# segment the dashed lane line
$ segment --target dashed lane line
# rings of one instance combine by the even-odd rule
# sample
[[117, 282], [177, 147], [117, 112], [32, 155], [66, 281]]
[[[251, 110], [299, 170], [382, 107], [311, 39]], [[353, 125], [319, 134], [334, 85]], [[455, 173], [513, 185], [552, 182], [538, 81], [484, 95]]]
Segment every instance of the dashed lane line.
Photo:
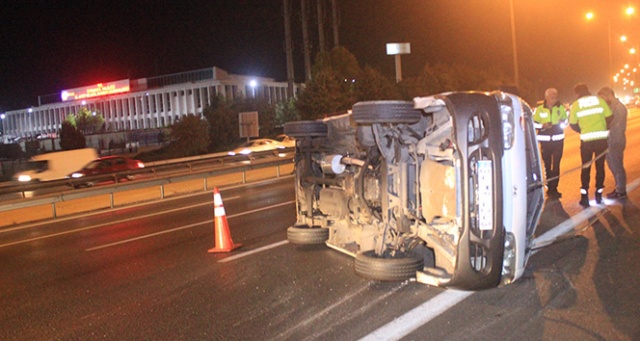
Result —
[[[212, 222], [210, 219], [205, 221], [199, 222], [175, 228], [145, 235], [143, 235], [133, 238], [127, 239], [112, 243], [102, 245], [86, 249], [85, 251], [89, 252], [132, 242], [153, 237], [170, 233], [206, 224], [211, 224]], [[296, 201], [289, 201], [278, 204], [264, 207], [232, 215], [227, 215], [228, 220], [229, 219], [242, 216], [251, 214], [291, 204]]]

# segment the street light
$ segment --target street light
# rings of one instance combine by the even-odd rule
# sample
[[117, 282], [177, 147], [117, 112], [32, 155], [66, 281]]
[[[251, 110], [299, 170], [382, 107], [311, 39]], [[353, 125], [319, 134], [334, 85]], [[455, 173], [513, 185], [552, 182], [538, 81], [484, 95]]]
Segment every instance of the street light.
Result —
[[[609, 49], [609, 78], [611, 83], [611, 87], [613, 87], [613, 78], [610, 76], [613, 74], [612, 67], [612, 52], [611, 29], [611, 14], [609, 13], [607, 20], [608, 41]], [[585, 15], [586, 21], [590, 21], [596, 18], [594, 11], [588, 11]], [[635, 13], [635, 8], [629, 5], [625, 10], [625, 15], [630, 16]], [[626, 40], [626, 36], [624, 36]]]
[[257, 87], [257, 81], [255, 80], [251, 80], [249, 84], [252, 89], [252, 95], [254, 99], [256, 96], [255, 88]]

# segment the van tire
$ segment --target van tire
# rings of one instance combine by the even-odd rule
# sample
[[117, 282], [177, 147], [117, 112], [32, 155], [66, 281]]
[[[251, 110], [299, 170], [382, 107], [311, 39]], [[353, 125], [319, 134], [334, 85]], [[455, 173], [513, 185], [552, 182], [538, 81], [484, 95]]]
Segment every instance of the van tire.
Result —
[[287, 229], [287, 238], [292, 244], [311, 245], [324, 244], [328, 240], [329, 234], [329, 228], [313, 227], [309, 227], [305, 225], [303, 226], [292, 226]]
[[288, 136], [293, 138], [316, 137], [322, 137], [327, 136], [328, 132], [328, 128], [323, 122], [319, 121], [294, 121], [285, 123], [284, 128], [284, 134]]
[[363, 124], [389, 123], [402, 124], [412, 124], [420, 121], [422, 115], [421, 111], [413, 108], [413, 102], [407, 101], [368, 101], [364, 102], [359, 102], [353, 105], [352, 114], [353, 119], [356, 123]]
[[391, 258], [381, 257], [375, 254], [374, 250], [369, 250], [356, 255], [355, 262], [355, 272], [362, 277], [373, 280], [382, 281], [400, 281], [415, 277], [417, 271], [422, 270], [424, 266], [423, 258], [414, 253], [405, 253], [399, 256]]

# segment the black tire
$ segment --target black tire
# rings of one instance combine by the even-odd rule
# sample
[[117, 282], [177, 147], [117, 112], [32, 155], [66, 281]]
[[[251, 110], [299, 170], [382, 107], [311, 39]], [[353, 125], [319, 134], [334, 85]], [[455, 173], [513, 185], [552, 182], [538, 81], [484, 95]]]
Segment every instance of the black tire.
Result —
[[413, 253], [407, 253], [394, 258], [385, 258], [377, 256], [373, 250], [369, 250], [356, 255], [355, 262], [355, 272], [359, 275], [365, 278], [380, 281], [400, 281], [415, 277], [418, 270], [422, 270], [424, 266], [423, 258]]
[[287, 238], [291, 243], [296, 244], [309, 245], [324, 244], [328, 240], [329, 234], [329, 229], [326, 228], [301, 226], [292, 226], [287, 229]]
[[370, 101], [366, 102], [359, 102], [354, 104], [352, 114], [353, 119], [356, 123], [365, 124], [385, 123], [406, 124], [412, 124], [420, 121], [422, 114], [420, 110], [413, 107], [413, 102], [405, 101]]
[[327, 136], [328, 132], [328, 128], [323, 122], [319, 121], [294, 121], [285, 123], [284, 128], [284, 134], [288, 136], [293, 138], [314, 137], [322, 137]]

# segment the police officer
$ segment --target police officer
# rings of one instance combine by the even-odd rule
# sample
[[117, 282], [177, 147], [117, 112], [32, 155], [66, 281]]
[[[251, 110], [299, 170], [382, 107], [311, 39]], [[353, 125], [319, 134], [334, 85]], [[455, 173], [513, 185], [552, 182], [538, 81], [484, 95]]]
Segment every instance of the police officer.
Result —
[[571, 106], [569, 120], [571, 128], [580, 134], [581, 144], [580, 149], [583, 168], [581, 172], [581, 199], [579, 204], [584, 207], [589, 207], [589, 201], [588, 193], [590, 178], [591, 163], [594, 157], [598, 157], [595, 161], [596, 169], [596, 191], [595, 195], [596, 203], [602, 203], [602, 194], [604, 186], [605, 174], [604, 166], [605, 162], [604, 154], [608, 147], [607, 139], [608, 137], [608, 126], [613, 118], [611, 110], [605, 101], [601, 98], [590, 94], [587, 85], [583, 83], [579, 83], [574, 88], [577, 99]]
[[546, 177], [548, 180], [547, 188], [548, 186], [547, 195], [550, 198], [560, 198], [562, 195], [557, 190], [559, 180], [558, 177], [560, 173], [560, 162], [563, 154], [564, 140], [564, 130], [567, 124], [568, 117], [565, 108], [558, 100], [558, 91], [554, 88], [548, 88], [544, 93], [545, 100], [537, 106], [534, 112], [533, 118], [537, 129], [537, 139], [540, 143], [541, 147], [542, 158], [544, 162]]

